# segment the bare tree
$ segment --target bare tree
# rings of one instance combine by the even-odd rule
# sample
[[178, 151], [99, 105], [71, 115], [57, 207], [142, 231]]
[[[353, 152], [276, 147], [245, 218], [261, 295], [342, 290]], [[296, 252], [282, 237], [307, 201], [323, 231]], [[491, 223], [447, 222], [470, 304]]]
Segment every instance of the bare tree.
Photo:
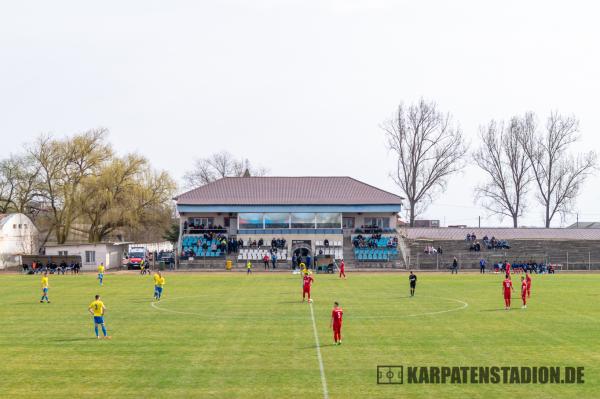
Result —
[[449, 176], [461, 169], [463, 164], [462, 160], [467, 151], [467, 146], [460, 129], [453, 124], [450, 114], [444, 114], [438, 110], [436, 104], [422, 99], [417, 103], [406, 108], [401, 104], [398, 108], [396, 116], [382, 125], [382, 129], [386, 132], [388, 147], [394, 154], [396, 158], [396, 167], [392, 177], [394, 181], [400, 188], [408, 201], [410, 227], [414, 226], [415, 217], [423, 212], [432, 201], [436, 193], [445, 188]]
[[35, 199], [39, 194], [37, 186], [39, 182], [37, 178], [39, 170], [32, 162], [30, 158], [26, 156], [18, 155], [0, 161], [0, 213], [5, 213], [11, 211], [25, 213], [31, 215], [36, 212], [35, 205]]
[[597, 162], [597, 155], [593, 150], [573, 156], [568, 151], [569, 146], [578, 140], [579, 122], [574, 116], [565, 116], [553, 111], [546, 121], [545, 132], [538, 134], [533, 113], [528, 114], [527, 127], [520, 133], [519, 140], [529, 160], [538, 190], [537, 197], [545, 212], [544, 219], [546, 228], [549, 228], [552, 220], [557, 213], [563, 217], [572, 210], [576, 199], [585, 180], [596, 168]]
[[255, 167], [246, 159], [236, 159], [233, 155], [226, 151], [222, 151], [213, 154], [206, 158], [196, 159], [193, 170], [187, 171], [183, 177], [184, 183], [187, 188], [192, 188], [207, 184], [223, 177], [243, 177], [246, 171], [252, 176], [263, 176], [267, 173], [266, 169], [259, 167]]
[[533, 177], [531, 173], [529, 160], [519, 141], [520, 133], [529, 127], [528, 120], [529, 116], [525, 115], [524, 117], [513, 117], [506, 127], [502, 122], [498, 123], [492, 120], [487, 126], [480, 128], [480, 146], [473, 155], [474, 161], [487, 175], [486, 182], [477, 186], [475, 190], [476, 197], [484, 208], [496, 215], [510, 217], [513, 222], [513, 227], [518, 227], [518, 219], [523, 213], [526, 206], [525, 199]]

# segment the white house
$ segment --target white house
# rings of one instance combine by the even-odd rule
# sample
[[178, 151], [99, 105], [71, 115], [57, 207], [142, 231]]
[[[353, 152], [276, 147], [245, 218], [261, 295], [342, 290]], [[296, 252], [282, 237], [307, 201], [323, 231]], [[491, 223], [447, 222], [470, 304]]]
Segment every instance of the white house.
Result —
[[37, 253], [38, 230], [30, 219], [26, 215], [19, 213], [11, 214], [0, 214], [0, 270], [8, 267], [20, 265], [20, 256]]
[[102, 262], [107, 269], [114, 268], [118, 268], [121, 264], [124, 254], [126, 254], [130, 243], [99, 243], [65, 244], [46, 246], [46, 255], [57, 256], [80, 255], [82, 262], [82, 270], [96, 270], [96, 267]]

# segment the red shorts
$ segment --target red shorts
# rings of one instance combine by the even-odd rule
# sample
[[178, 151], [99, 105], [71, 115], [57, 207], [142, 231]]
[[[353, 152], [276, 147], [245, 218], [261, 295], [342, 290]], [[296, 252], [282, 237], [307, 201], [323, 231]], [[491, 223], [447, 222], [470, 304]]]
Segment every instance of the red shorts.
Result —
[[303, 293], [310, 293], [310, 286], [303, 286]]
[[504, 298], [511, 298], [511, 292], [509, 291], [505, 291], [504, 294]]

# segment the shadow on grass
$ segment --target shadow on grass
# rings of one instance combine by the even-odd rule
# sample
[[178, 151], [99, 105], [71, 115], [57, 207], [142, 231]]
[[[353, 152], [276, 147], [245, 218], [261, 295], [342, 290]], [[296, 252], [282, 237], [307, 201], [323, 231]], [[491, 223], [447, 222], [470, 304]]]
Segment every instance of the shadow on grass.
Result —
[[94, 336], [90, 336], [92, 337], [85, 337], [71, 338], [67, 338], [52, 340], [55, 342], [63, 343], [68, 342], [82, 342], [94, 340], [96, 340], [98, 339]]
[[136, 303], [148, 303], [153, 301], [153, 298], [150, 298], [146, 299], [138, 299], [130, 300], [127, 302]]
[[501, 311], [505, 311], [505, 309], [503, 308], [495, 308], [493, 309], [484, 309], [479, 311], [482, 312], [492, 312]]

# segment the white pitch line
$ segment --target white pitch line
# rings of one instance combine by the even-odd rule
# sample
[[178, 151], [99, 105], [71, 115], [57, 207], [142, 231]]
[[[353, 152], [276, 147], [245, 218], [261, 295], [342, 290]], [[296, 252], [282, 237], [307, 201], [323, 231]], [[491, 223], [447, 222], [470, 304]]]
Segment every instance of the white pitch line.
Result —
[[316, 325], [313, 308], [312, 302], [311, 301], [310, 307], [313, 329], [316, 344], [317, 356], [319, 362], [321, 381], [322, 382], [323, 394], [324, 399], [329, 399], [327, 384], [325, 375], [323, 362], [321, 353], [319, 340]]

